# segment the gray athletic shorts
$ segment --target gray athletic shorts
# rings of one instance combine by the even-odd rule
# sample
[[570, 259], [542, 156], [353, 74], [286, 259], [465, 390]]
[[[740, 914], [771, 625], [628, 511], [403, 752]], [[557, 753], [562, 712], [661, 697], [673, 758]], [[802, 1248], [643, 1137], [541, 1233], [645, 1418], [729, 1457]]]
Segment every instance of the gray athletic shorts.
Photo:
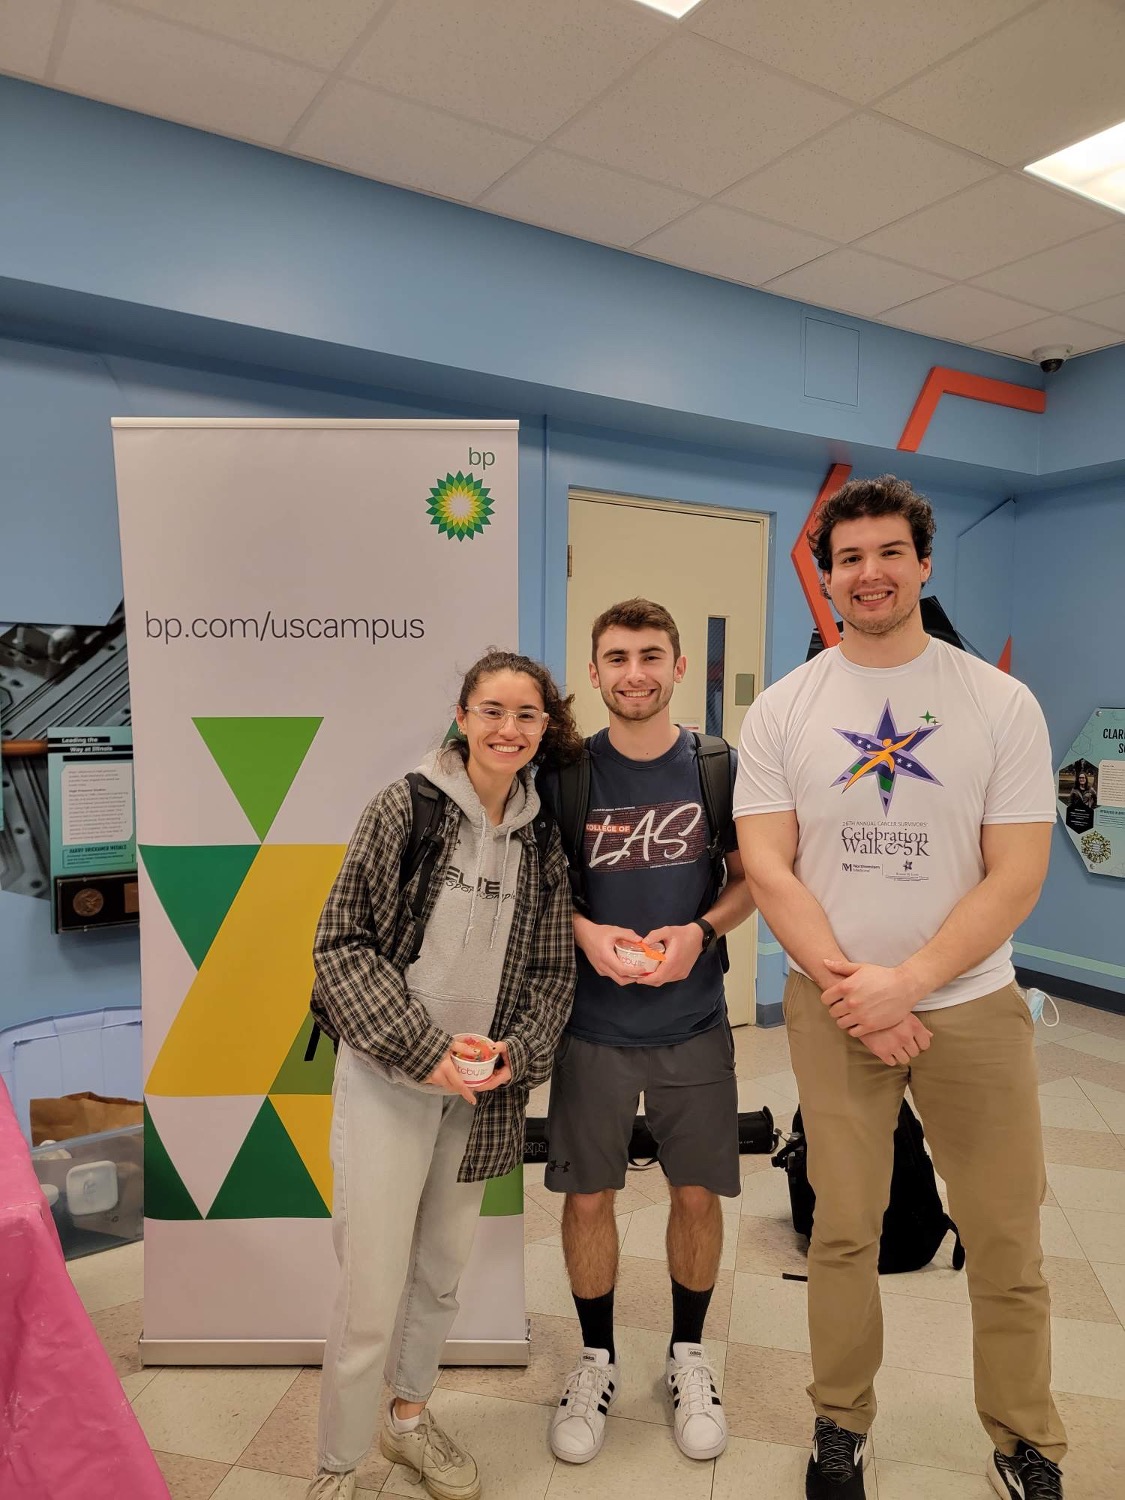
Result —
[[717, 1026], [685, 1042], [669, 1046], [629, 1047], [594, 1044], [566, 1034], [557, 1053], [551, 1085], [547, 1133], [549, 1158], [543, 1181], [550, 1190], [563, 1193], [590, 1193], [624, 1187], [629, 1143], [642, 1092], [648, 1125], [657, 1144], [659, 1164], [672, 1186], [701, 1186], [723, 1196], [737, 1196], [741, 1187], [738, 1156], [737, 1095], [732, 1034], [726, 1018]]

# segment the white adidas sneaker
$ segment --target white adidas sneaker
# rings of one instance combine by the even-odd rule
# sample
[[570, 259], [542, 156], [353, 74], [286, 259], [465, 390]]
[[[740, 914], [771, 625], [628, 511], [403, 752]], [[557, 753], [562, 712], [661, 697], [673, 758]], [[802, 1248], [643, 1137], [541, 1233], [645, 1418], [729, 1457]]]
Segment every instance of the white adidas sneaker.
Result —
[[701, 1460], [714, 1459], [725, 1450], [728, 1440], [728, 1429], [721, 1401], [717, 1391], [714, 1369], [706, 1363], [703, 1346], [676, 1342], [666, 1364], [666, 1381], [673, 1403], [675, 1441], [686, 1457]]
[[566, 1386], [550, 1425], [550, 1446], [557, 1459], [572, 1463], [585, 1463], [597, 1455], [603, 1444], [608, 1410], [616, 1393], [617, 1367], [610, 1362], [607, 1350], [584, 1347], [576, 1366], [568, 1376]]

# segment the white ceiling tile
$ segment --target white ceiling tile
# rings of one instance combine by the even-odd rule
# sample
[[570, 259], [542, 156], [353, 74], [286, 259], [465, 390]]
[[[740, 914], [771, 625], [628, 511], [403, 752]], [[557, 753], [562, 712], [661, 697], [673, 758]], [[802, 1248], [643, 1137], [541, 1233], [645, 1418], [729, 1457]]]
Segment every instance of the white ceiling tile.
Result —
[[1075, 308], [1074, 312], [1075, 316], [1103, 325], [1120, 333], [1125, 333], [1125, 292], [1105, 299]]
[[852, 249], [839, 249], [788, 272], [766, 284], [766, 291], [871, 318], [889, 308], [939, 289], [949, 283], [926, 272], [888, 262]]
[[542, 148], [477, 200], [480, 207], [568, 234], [626, 248], [696, 205], [698, 200], [690, 195], [621, 174], [596, 164]]
[[844, 116], [848, 107], [687, 32], [682, 32], [639, 66], [626, 80], [562, 130], [552, 143], [582, 156], [708, 197]]
[[879, 110], [1007, 165], [1022, 166], [1119, 122], [1123, 113], [1122, 77], [1125, 73], [1125, 9], [1118, 0], [1051, 0], [965, 50], [880, 102]]
[[297, 153], [367, 176], [464, 201], [474, 199], [532, 149], [531, 143], [411, 102], [383, 94], [357, 83], [341, 80], [331, 85], [296, 135], [290, 148]]
[[50, 48], [60, 9], [61, 0], [0, 0], [0, 70], [42, 80], [46, 68]]
[[1042, 315], [1040, 309], [964, 285], [951, 286], [883, 314], [881, 321], [916, 332], [966, 343], [975, 342], [1006, 329], [1030, 322]]
[[120, 106], [198, 126], [207, 130], [278, 146], [324, 82], [323, 75], [305, 67], [257, 53], [227, 41], [203, 36], [153, 18], [121, 10], [101, 0], [78, 0], [55, 80], [61, 86]]
[[981, 346], [1018, 357], [1031, 359], [1036, 348], [1048, 345], [1071, 345], [1076, 355], [1120, 342], [1120, 335], [1111, 330], [1070, 316], [1055, 315], [979, 341]]
[[673, 31], [674, 22], [640, 6], [607, 4], [602, 0], [447, 0], [412, 0], [395, 6], [348, 71], [369, 83], [541, 141]]
[[687, 23], [692, 29], [802, 79], [861, 102], [867, 102], [1025, 9], [1029, 0], [880, 0], [756, 0], [714, 0]]
[[1003, 295], [1017, 297], [1053, 311], [1067, 311], [1115, 296], [1125, 290], [1125, 224], [1118, 224], [1076, 241], [1034, 254], [1019, 262], [988, 273], [976, 279], [979, 286]]
[[711, 275], [750, 285], [759, 285], [831, 248], [826, 242], [804, 233], [762, 221], [734, 210], [707, 203], [634, 247], [644, 254]]
[[165, 20], [182, 22], [208, 30], [236, 41], [283, 54], [316, 67], [333, 69], [386, 0], [309, 0], [129, 0], [134, 7], [162, 16]]
[[862, 240], [862, 248], [954, 279], [971, 278], [1040, 249], [1071, 240], [1111, 223], [1114, 215], [1108, 209], [1018, 176], [1003, 175], [983, 181], [955, 196], [874, 233]]
[[723, 201], [770, 218], [846, 243], [995, 173], [995, 167], [875, 116], [857, 114], [796, 149], [725, 194]]

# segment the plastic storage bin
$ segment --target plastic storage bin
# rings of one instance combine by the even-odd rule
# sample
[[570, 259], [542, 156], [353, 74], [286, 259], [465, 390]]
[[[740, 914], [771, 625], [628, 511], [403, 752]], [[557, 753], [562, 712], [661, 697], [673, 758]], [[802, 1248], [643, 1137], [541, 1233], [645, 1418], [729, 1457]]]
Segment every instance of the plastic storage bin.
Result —
[[139, 1125], [39, 1146], [30, 1151], [33, 1167], [50, 1205], [67, 1260], [140, 1239], [143, 1235], [143, 1126]]
[[30, 1143], [29, 1102], [32, 1097], [55, 1097], [87, 1090], [114, 1097], [142, 1098], [141, 1011], [135, 1008], [121, 1008], [42, 1019], [0, 1032], [0, 1076], [8, 1089], [19, 1126]]

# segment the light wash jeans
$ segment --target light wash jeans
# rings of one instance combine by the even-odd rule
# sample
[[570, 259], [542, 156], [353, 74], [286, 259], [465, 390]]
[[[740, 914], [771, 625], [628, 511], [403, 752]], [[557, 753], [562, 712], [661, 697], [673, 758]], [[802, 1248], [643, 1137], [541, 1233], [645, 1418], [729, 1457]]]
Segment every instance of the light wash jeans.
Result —
[[457, 1286], [472, 1247], [485, 1184], [456, 1181], [472, 1121], [472, 1106], [458, 1096], [424, 1092], [379, 1076], [342, 1042], [335, 1070], [331, 1155], [335, 1172], [333, 1238], [342, 1273], [324, 1355], [319, 1411], [318, 1466], [331, 1472], [355, 1469], [370, 1447], [380, 1418], [379, 1399], [383, 1376], [398, 1397], [411, 1402], [427, 1401], [436, 1382], [441, 1351], [458, 1309]]

